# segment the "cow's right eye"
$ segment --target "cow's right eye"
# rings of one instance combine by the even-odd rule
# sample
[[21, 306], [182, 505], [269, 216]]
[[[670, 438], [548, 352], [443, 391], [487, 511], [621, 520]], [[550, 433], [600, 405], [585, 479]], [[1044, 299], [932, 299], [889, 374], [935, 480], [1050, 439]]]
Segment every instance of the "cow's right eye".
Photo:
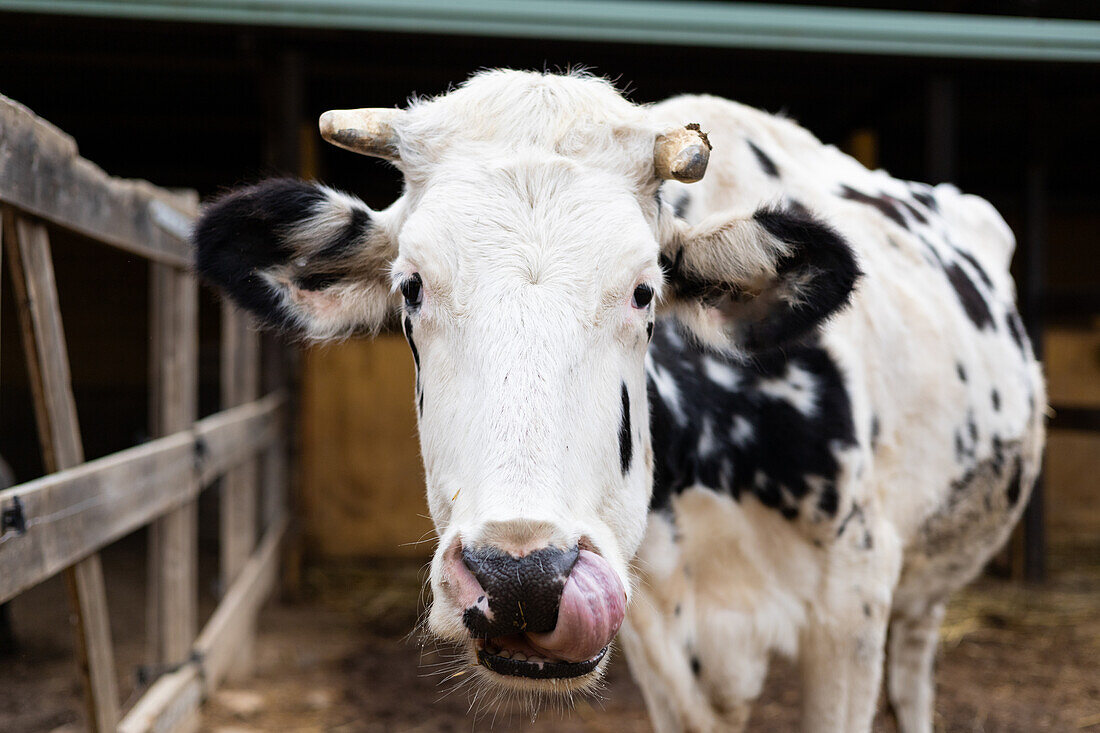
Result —
[[422, 301], [422, 280], [420, 274], [413, 274], [401, 284], [401, 290], [407, 307], [411, 308], [415, 308], [419, 307]]

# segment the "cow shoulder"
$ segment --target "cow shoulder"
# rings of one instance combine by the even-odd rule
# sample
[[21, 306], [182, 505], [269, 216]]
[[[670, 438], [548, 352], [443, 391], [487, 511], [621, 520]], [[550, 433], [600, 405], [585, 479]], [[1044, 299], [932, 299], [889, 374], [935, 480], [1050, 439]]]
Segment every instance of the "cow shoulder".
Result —
[[858, 425], [847, 375], [820, 339], [814, 339], [742, 360], [705, 349], [680, 332], [674, 323], [660, 322], [657, 327], [647, 365], [654, 458], [654, 509], [666, 508], [684, 489], [701, 486], [726, 495], [739, 502], [753, 501], [771, 509], [790, 522], [809, 528], [814, 538], [829, 539], [861, 491], [856, 486], [862, 478], [860, 466], [869, 427]]

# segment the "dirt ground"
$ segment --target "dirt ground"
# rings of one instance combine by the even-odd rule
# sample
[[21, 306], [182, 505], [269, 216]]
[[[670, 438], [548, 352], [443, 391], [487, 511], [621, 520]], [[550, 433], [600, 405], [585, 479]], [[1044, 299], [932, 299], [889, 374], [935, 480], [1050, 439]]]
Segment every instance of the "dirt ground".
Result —
[[[533, 723], [528, 714], [470, 700], [463, 675], [447, 680], [455, 667], [432, 648], [422, 649], [410, 635], [420, 603], [421, 567], [405, 563], [356, 563], [311, 568], [305, 575], [303, 602], [270, 604], [262, 615], [256, 656], [257, 674], [251, 680], [226, 685], [205, 705], [202, 729], [214, 733], [244, 733], [250, 731], [430, 731], [515, 730], [568, 733], [650, 731], [642, 700], [621, 657], [613, 659], [606, 686], [599, 698], [578, 700], [573, 711], [544, 710]], [[937, 731], [964, 732], [1100, 731], [1100, 547], [1079, 547], [1054, 553], [1052, 579], [1042, 587], [1025, 587], [992, 578], [983, 579], [954, 599], [944, 626], [937, 672]], [[20, 651], [0, 660], [0, 732], [80, 731], [80, 687], [72, 665], [65, 599], [60, 584], [43, 584], [12, 607]], [[125, 579], [140, 576], [140, 553], [116, 550], [106, 555], [122, 695], [132, 702], [141, 689], [135, 670], [141, 658], [142, 590]], [[796, 730], [799, 691], [792, 665], [777, 661], [750, 723], [751, 732]], [[874, 730], [893, 731], [889, 717], [880, 712]]]
[[[446, 680], [453, 668], [433, 650], [421, 650], [410, 634], [420, 593], [418, 567], [357, 565], [316, 569], [306, 576], [311, 601], [302, 605], [272, 607], [263, 617], [258, 677], [246, 685], [227, 688], [206, 707], [204, 729], [222, 733], [245, 730], [452, 731], [492, 729], [568, 733], [650, 731], [642, 699], [621, 657], [614, 659], [601, 699], [579, 700], [573, 712], [545, 711], [532, 723], [526, 714], [472, 702], [465, 688], [454, 689], [463, 678]], [[1062, 568], [1043, 588], [1026, 588], [1001, 580], [985, 578], [955, 598], [944, 626], [937, 675], [937, 731], [979, 732], [1100, 731], [1100, 548], [1078, 549], [1054, 558]], [[792, 665], [777, 662], [749, 727], [754, 732], [796, 730], [799, 693]], [[880, 712], [874, 730], [894, 731], [888, 716]]]

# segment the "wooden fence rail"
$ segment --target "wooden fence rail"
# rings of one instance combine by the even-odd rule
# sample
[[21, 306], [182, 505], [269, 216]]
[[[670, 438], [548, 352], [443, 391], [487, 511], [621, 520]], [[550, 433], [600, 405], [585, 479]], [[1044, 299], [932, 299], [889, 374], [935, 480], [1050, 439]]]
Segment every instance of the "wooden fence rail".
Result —
[[[227, 305], [222, 313], [222, 412], [197, 421], [198, 300], [187, 235], [198, 209], [196, 195], [165, 191], [145, 182], [115, 179], [79, 156], [74, 140], [21, 106], [0, 95], [0, 229], [18, 311], [46, 476], [0, 492], [0, 604], [54, 575], [65, 574], [74, 613], [78, 662], [85, 680], [89, 727], [96, 731], [179, 731], [195, 729], [200, 701], [230, 673], [247, 673], [256, 613], [274, 585], [280, 541], [286, 526], [285, 392], [280, 388], [260, 398], [260, 343], [242, 313]], [[59, 227], [150, 260], [150, 428], [155, 440], [85, 463], [47, 227]], [[106, 596], [98, 550], [142, 526], [149, 526], [146, 636], [150, 669], [168, 671], [153, 683], [124, 718], [120, 710]], [[222, 477], [222, 600], [201, 633], [197, 633], [197, 496], [217, 477]], [[262, 521], [257, 528], [257, 506], [263, 506]]]
[[[10, 599], [162, 515], [195, 498], [198, 489], [280, 438], [283, 395], [278, 393], [198, 421], [193, 428], [0, 491], [0, 510], [21, 524], [23, 531], [0, 534], [0, 603]], [[179, 485], [187, 486], [189, 491], [178, 492]]]
[[187, 229], [197, 209], [197, 197], [192, 193], [173, 193], [144, 182], [111, 177], [89, 161], [80, 157], [75, 140], [18, 103], [0, 95], [0, 200], [24, 212], [106, 244], [183, 269], [190, 268], [191, 257], [187, 241]]

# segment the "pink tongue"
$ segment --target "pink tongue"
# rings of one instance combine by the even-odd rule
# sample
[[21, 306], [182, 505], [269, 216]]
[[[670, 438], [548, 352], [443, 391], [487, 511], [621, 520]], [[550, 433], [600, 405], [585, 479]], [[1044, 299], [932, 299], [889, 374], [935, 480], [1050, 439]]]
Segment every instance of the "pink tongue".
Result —
[[624, 619], [626, 598], [624, 589], [616, 573], [602, 556], [582, 549], [564, 587], [556, 625], [553, 631], [546, 633], [527, 633], [528, 640], [542, 655], [570, 662], [582, 662], [593, 658], [612, 640]]

